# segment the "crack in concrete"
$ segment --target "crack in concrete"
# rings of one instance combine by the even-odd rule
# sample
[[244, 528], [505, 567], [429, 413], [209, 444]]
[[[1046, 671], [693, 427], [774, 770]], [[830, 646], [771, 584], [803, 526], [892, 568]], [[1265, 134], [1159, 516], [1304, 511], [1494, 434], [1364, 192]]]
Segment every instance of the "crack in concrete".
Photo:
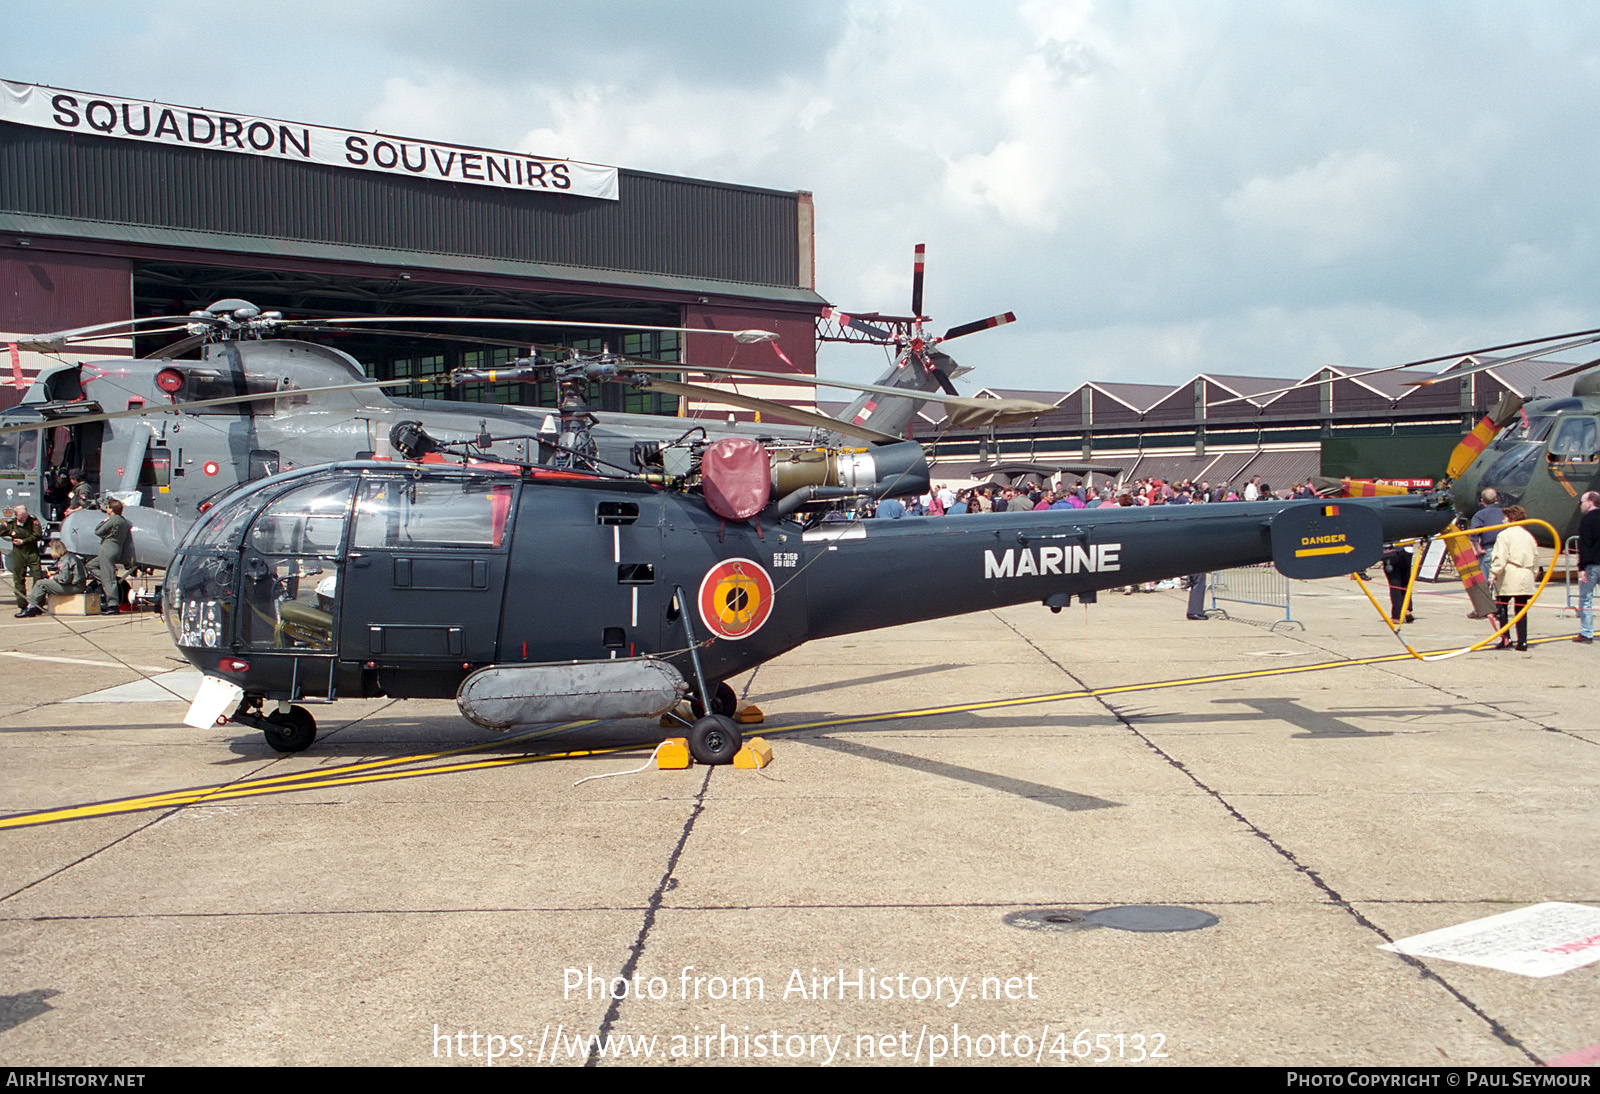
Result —
[[[1325, 894], [1330, 902], [1353, 918], [1356, 922], [1388, 943], [1394, 941], [1388, 933], [1364, 915], [1313, 868], [1299, 861], [1295, 854], [1243, 814], [1218, 791], [1211, 787], [1179, 760], [1163, 749], [1136, 727], [1128, 718], [1103, 696], [1094, 696], [1095, 700], [1151, 750], [1219, 804], [1231, 816]], [[1544, 1061], [1530, 1050], [1509, 1030], [1423, 961], [1409, 955], [1395, 954], [1403, 961], [1417, 970], [1425, 978], [1438, 984], [1462, 1005], [1486, 1024], [1493, 1035], [1503, 1043], [1519, 1051], [1535, 1065], [1543, 1067]], [[1081, 687], [1087, 689], [1088, 685], [1009, 622], [995, 614], [997, 618], [1048, 662]]]

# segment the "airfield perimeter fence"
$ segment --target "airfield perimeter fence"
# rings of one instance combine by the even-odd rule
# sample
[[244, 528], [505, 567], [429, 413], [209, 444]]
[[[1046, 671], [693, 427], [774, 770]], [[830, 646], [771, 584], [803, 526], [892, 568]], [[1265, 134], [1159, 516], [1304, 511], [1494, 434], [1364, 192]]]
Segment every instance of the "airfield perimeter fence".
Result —
[[[1264, 607], [1283, 612], [1281, 617], [1273, 620], [1269, 628], [1275, 631], [1278, 626], [1291, 624], [1305, 630], [1304, 624], [1292, 617], [1290, 583], [1271, 563], [1266, 563], [1211, 573], [1208, 587], [1211, 600], [1211, 611], [1218, 612], [1225, 618], [1234, 618], [1220, 605], [1224, 603]], [[1255, 621], [1241, 618], [1245, 623]]]

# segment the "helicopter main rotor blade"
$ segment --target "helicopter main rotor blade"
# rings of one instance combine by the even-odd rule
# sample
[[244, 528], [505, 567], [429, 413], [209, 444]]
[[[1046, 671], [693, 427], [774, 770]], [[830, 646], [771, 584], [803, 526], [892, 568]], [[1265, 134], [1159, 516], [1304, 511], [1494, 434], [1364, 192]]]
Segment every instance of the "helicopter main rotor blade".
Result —
[[958, 325], [947, 330], [940, 340], [945, 341], [979, 331], [1011, 323], [1017, 319], [1013, 312], [1006, 312], [980, 320]]
[[1600, 364], [1600, 358], [1596, 358], [1583, 364], [1571, 367], [1542, 378], [1547, 381], [1559, 379], [1585, 371]]
[[1029, 400], [1005, 398], [983, 399], [966, 397], [946, 398], [936, 400], [947, 408], [947, 418], [952, 426], [959, 429], [972, 429], [1028, 421], [1055, 410], [1053, 406]]
[[[1509, 343], [1355, 372], [1329, 378], [1334, 381], [1363, 378], [1386, 373], [1475, 357], [1508, 349], [1515, 349], [1565, 339], [1577, 339], [1566, 344], [1512, 358], [1500, 359], [1475, 369], [1441, 373], [1437, 378], [1466, 375], [1471, 372], [1532, 359], [1565, 349], [1588, 344], [1598, 339], [1585, 336], [1600, 335], [1600, 328], [1591, 329]], [[1280, 388], [1208, 403], [1207, 407], [1223, 406], [1252, 399], [1271, 397], [1331, 382], [1323, 379], [1313, 379]]]
[[820, 414], [789, 407], [781, 403], [702, 385], [684, 383], [652, 377], [640, 383], [643, 389], [697, 398], [752, 410], [799, 425], [831, 432], [869, 442], [892, 443], [899, 442], [900, 438]]
[[208, 332], [188, 336], [175, 342], [167, 344], [152, 352], [141, 357], [140, 360], [154, 360], [173, 357], [205, 343], [212, 335]]
[[1438, 382], [1457, 378], [1494, 368], [1536, 359], [1550, 354], [1600, 341], [1600, 333], [1592, 336], [1576, 339], [1543, 349], [1511, 357], [1476, 363], [1466, 368], [1449, 368], [1435, 376], [1423, 380], [1407, 382], [1407, 386], [1423, 387]]
[[1485, 448], [1513, 418], [1525, 403], [1522, 397], [1505, 392], [1494, 409], [1483, 417], [1453, 450], [1446, 466], [1445, 476], [1452, 480], [1459, 478]]
[[184, 330], [186, 324], [194, 320], [188, 316], [157, 316], [122, 320], [53, 332], [26, 335], [11, 339], [0, 339], [15, 342], [19, 348], [43, 352], [48, 352], [62, 348], [70, 342], [109, 331], [125, 328], [135, 328], [147, 324], [175, 323], [180, 325], [171, 329]]
[[776, 380], [800, 385], [837, 388], [920, 400], [961, 407], [1006, 406], [1013, 415], [1021, 415], [1022, 419], [1034, 417], [1055, 410], [1054, 405], [1019, 399], [981, 399], [970, 397], [943, 395], [914, 388], [895, 387], [832, 380], [792, 373], [775, 373], [760, 370], [704, 367], [693, 365], [676, 365], [671, 370], [680, 372]]
[[[81, 335], [61, 341], [53, 341], [39, 340], [51, 336], [31, 336], [17, 338], [14, 343], [21, 350], [26, 350], [52, 355], [58, 355], [66, 351], [69, 346], [77, 342], [98, 342], [102, 336], [94, 335]], [[122, 334], [112, 334], [111, 338], [126, 338], [135, 336], [151, 336], [185, 331], [190, 328], [185, 325], [158, 328], [139, 332], [129, 332]], [[0, 334], [0, 345], [11, 340]]]
[[335, 392], [374, 389], [400, 385], [447, 382], [449, 378], [448, 373], [435, 376], [407, 378], [305, 388], [291, 388], [274, 391], [133, 408], [122, 411], [80, 415], [65, 419], [7, 426], [0, 429], [0, 436], [63, 425], [75, 426], [90, 423], [170, 414], [183, 415], [202, 408], [274, 401], [287, 398]]
[[779, 336], [774, 332], [757, 329], [737, 330], [725, 330], [570, 320], [454, 317], [440, 316], [383, 316], [379, 317], [349, 317], [320, 320], [296, 320], [297, 323], [320, 326], [329, 325], [348, 326], [378, 324], [418, 323], [571, 327], [590, 329], [611, 329], [623, 331], [655, 331], [730, 336], [742, 344], [777, 340]]
[[457, 336], [431, 332], [391, 330], [361, 327], [309, 326], [306, 321], [292, 320], [275, 324], [276, 328], [290, 331], [301, 330], [316, 332], [350, 334], [364, 334], [420, 340], [445, 341], [457, 344], [477, 344], [526, 350], [529, 346], [529, 342], [491, 338], [484, 336]]

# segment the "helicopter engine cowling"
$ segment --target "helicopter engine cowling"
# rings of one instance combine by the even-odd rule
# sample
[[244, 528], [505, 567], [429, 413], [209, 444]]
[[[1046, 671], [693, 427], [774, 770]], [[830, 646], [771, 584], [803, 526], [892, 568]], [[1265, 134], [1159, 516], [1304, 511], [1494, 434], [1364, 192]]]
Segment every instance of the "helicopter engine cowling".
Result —
[[919, 444], [910, 441], [858, 449], [825, 448], [784, 449], [773, 451], [772, 464], [773, 493], [782, 499], [808, 487], [831, 487], [873, 497], [902, 496], [927, 492], [930, 485], [930, 475], [924, 451]]

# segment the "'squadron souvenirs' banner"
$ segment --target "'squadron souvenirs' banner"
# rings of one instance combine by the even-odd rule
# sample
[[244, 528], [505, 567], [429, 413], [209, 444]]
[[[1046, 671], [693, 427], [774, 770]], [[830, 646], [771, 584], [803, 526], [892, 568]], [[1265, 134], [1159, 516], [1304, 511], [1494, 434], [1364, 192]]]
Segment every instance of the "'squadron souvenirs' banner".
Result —
[[266, 119], [64, 90], [37, 85], [0, 81], [0, 120], [68, 132], [284, 159], [457, 183], [618, 200], [618, 171], [613, 167]]

